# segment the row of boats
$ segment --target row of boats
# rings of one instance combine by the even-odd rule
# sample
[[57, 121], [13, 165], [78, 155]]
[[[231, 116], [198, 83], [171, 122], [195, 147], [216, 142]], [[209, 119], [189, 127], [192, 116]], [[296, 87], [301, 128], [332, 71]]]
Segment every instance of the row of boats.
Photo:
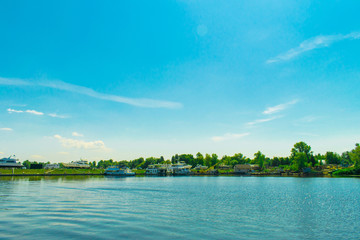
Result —
[[[188, 175], [190, 174], [191, 165], [186, 165], [185, 163], [181, 162], [180, 163], [172, 164], [163, 164], [149, 165], [145, 173], [146, 175], [159, 176], [164, 176], [171, 175], [175, 176]], [[124, 176], [135, 176], [135, 173], [131, 171], [128, 167], [124, 166], [121, 167], [117, 166], [109, 166], [105, 171], [105, 175]]]
[[[175, 164], [159, 164], [149, 165], [146, 169], [145, 175], [158, 175], [162, 176], [173, 175], [189, 175], [190, 173], [191, 165], [186, 165], [183, 161]], [[124, 176], [135, 176], [135, 173], [125, 166], [109, 166], [105, 171], [105, 175]], [[14, 155], [9, 157], [0, 159], [0, 167], [5, 168], [20, 168], [24, 167]], [[81, 161], [76, 161], [69, 163], [63, 163], [64, 167], [69, 168], [90, 168], [90, 166], [86, 160], [79, 160]], [[49, 168], [59, 168], [58, 164], [50, 164]], [[57, 165], [53, 167], [52, 165]]]
[[[20, 163], [19, 159], [16, 159], [15, 155], [13, 155], [7, 158], [1, 158], [0, 161], [0, 168], [24, 168], [24, 166]], [[69, 163], [63, 163], [63, 166], [66, 168], [90, 168], [90, 166], [88, 163], [88, 161], [80, 159], [82, 160], [78, 161], [73, 161]], [[45, 169], [48, 165], [48, 168], [59, 168], [59, 164], [46, 164]]]

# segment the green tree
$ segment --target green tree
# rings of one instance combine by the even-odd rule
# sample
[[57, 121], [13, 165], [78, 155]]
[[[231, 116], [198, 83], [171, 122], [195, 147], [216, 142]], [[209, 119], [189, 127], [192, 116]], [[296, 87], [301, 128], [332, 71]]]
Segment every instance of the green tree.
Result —
[[291, 161], [289, 157], [281, 157], [279, 158], [280, 162], [280, 165], [290, 165]]
[[309, 159], [309, 157], [311, 153], [311, 147], [304, 142], [302, 141], [297, 143], [296, 143], [292, 149], [291, 152], [291, 154], [293, 158], [296, 154], [297, 153], [305, 153], [307, 159]]
[[180, 156], [179, 154], [178, 161], [181, 161], [187, 163], [185, 164], [193, 165], [195, 161], [194, 160], [194, 156], [191, 154], [181, 154]]
[[315, 155], [316, 164], [317, 163], [319, 163], [321, 166], [323, 164], [323, 160], [326, 160], [325, 155], [323, 155], [319, 153], [320, 154]]
[[205, 155], [204, 163], [206, 166], [211, 167], [212, 166], [211, 163], [211, 156], [208, 154]]
[[25, 168], [26, 166], [26, 169], [30, 169], [31, 162], [28, 160], [24, 160], [26, 161], [22, 161], [24, 162], [22, 163]]
[[204, 165], [204, 157], [199, 151], [196, 155], [196, 164]]
[[295, 153], [293, 164], [293, 170], [298, 171], [302, 170], [305, 166], [307, 159], [306, 153], [304, 152], [299, 152]]
[[[313, 152], [311, 151], [311, 147], [304, 142], [302, 141], [295, 144], [291, 151], [291, 160], [294, 161], [295, 161], [295, 156], [299, 153], [304, 153], [305, 159], [305, 163], [311, 166], [312, 166], [316, 164], [316, 160], [313, 156]], [[296, 162], [295, 165], [297, 164]]]
[[138, 168], [136, 169], [142, 168], [142, 166], [145, 161], [143, 157], [140, 157], [140, 158], [132, 160], [131, 162], [130, 160], [130, 164], [131, 168]]
[[172, 156], [171, 162], [173, 163], [177, 163], [179, 160], [179, 155], [177, 154], [174, 155], [176, 156]]
[[341, 158], [339, 154], [332, 152], [326, 152], [325, 157], [327, 165], [328, 164], [340, 164], [341, 162]]
[[230, 163], [230, 165], [234, 167], [234, 166], [238, 164], [239, 163], [235, 160], [232, 160]]
[[316, 166], [314, 165], [318, 163], [317, 162], [314, 156], [312, 155], [314, 154], [311, 154], [308, 160], [308, 162], [310, 166]]
[[213, 166], [218, 163], [218, 158], [217, 154], [212, 154], [211, 157], [211, 166]]
[[351, 161], [354, 163], [355, 167], [360, 167], [360, 146], [358, 142], [355, 146], [355, 148], [349, 153]]
[[237, 164], [245, 164], [246, 162], [246, 157], [241, 153], [236, 153], [236, 155], [235, 153], [233, 157], [232, 155], [232, 160], [236, 160], [237, 162]]
[[344, 152], [343, 152], [341, 156], [341, 164], [347, 166], [352, 164], [353, 163], [350, 157], [350, 152], [348, 151]]
[[257, 164], [259, 164], [260, 169], [263, 170], [265, 165], [265, 155], [263, 154], [259, 151], [258, 152], [254, 154], [254, 162]]
[[230, 156], [224, 155], [221, 159], [221, 163], [227, 165], [231, 165], [232, 159]]
[[274, 167], [275, 166], [279, 166], [281, 163], [279, 158], [277, 157], [272, 157], [274, 158], [270, 160], [270, 165]]

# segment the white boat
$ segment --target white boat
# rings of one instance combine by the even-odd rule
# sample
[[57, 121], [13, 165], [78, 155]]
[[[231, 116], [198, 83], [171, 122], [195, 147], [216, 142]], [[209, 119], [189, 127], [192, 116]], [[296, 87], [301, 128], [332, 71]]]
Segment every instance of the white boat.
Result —
[[119, 176], [135, 176], [135, 173], [133, 172], [127, 167], [126, 167], [111, 166], [106, 169], [104, 174], [106, 175]]
[[170, 167], [171, 169], [171, 165], [169, 164], [155, 164], [153, 165], [149, 165], [146, 169], [146, 175], [157, 175], [164, 176], [169, 175], [171, 174]]
[[88, 161], [80, 159], [82, 160], [78, 161], [73, 161], [69, 163], [63, 163], [63, 166], [66, 168], [90, 168], [90, 164], [89, 166]]
[[19, 161], [19, 160], [15, 158], [15, 155], [11, 156], [7, 158], [4, 158], [0, 159], [0, 168], [20, 168], [24, 167]]
[[190, 174], [190, 170], [192, 166], [191, 165], [187, 165], [183, 162], [179, 162], [181, 163], [173, 164], [172, 167], [171, 166], [170, 170], [172, 174], [172, 175], [176, 176], [183, 175], [188, 175]]

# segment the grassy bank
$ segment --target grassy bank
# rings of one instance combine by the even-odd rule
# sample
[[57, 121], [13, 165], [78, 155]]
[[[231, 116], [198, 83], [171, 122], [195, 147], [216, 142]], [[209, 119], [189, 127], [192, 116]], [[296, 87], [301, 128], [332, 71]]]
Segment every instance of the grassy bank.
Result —
[[145, 175], [146, 171], [145, 169], [136, 169], [138, 170], [133, 170], [133, 173], [134, 171], [136, 175]]
[[350, 167], [352, 168], [347, 168], [338, 170], [332, 173], [333, 176], [356, 176], [360, 175], [360, 167]]
[[51, 175], [63, 175], [90, 174], [103, 174], [105, 170], [101, 169], [14, 169], [14, 174], [12, 169], [0, 169], [0, 175]]

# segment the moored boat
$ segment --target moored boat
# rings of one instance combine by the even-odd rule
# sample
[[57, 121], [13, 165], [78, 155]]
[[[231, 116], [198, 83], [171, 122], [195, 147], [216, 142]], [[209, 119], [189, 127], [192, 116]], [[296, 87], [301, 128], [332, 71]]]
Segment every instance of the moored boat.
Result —
[[157, 167], [154, 165], [149, 165], [146, 169], [146, 170], [145, 174], [148, 175], [158, 175], [159, 172]]
[[11, 156], [7, 158], [4, 158], [0, 159], [0, 168], [20, 168], [24, 167], [19, 161], [19, 160], [15, 158], [15, 155]]
[[190, 165], [186, 165], [185, 162], [179, 162], [181, 163], [173, 164], [170, 170], [172, 174], [172, 175], [177, 176], [181, 176], [188, 175], [190, 174], [190, 170], [192, 166]]
[[63, 163], [63, 166], [66, 168], [90, 168], [90, 165], [89, 165], [87, 160], [80, 159], [79, 161], [73, 161], [69, 163]]
[[133, 172], [127, 167], [126, 167], [111, 166], [107, 168], [104, 173], [105, 175], [120, 176], [135, 176], [135, 173]]

